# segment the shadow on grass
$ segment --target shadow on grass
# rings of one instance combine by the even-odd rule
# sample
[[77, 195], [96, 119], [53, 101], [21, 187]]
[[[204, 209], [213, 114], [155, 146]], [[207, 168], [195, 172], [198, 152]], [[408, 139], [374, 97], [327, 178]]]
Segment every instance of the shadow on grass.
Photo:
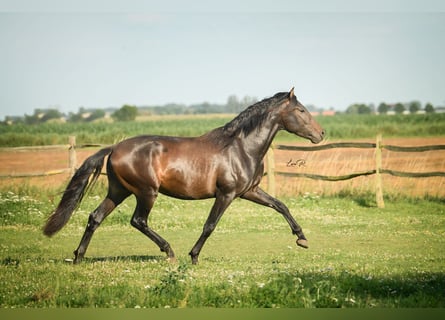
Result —
[[358, 205], [362, 207], [369, 208], [377, 207], [375, 200], [375, 195], [371, 193], [362, 193], [356, 192], [349, 190], [343, 190], [334, 196], [343, 199], [348, 198], [346, 199], [350, 199], [353, 201]]
[[376, 277], [355, 275], [344, 272], [340, 274], [321, 273], [279, 274], [274, 277], [266, 285], [251, 288], [249, 294], [255, 300], [254, 305], [258, 307], [271, 307], [275, 306], [292, 307], [328, 307], [332, 308], [353, 307], [445, 307], [445, 273], [412, 273], [400, 275], [389, 275], [385, 277]]
[[[353, 201], [361, 207], [368, 208], [377, 208], [375, 194], [370, 192], [357, 192], [350, 190], [343, 190], [330, 197], [337, 197], [343, 199], [349, 199]], [[388, 194], [384, 196], [384, 201], [394, 202], [401, 201], [405, 201], [410, 203], [417, 204], [419, 200], [423, 201], [427, 201], [433, 203], [441, 204], [445, 204], [445, 198], [441, 197], [433, 196], [426, 194], [423, 196], [416, 197], [412, 197], [401, 194]]]

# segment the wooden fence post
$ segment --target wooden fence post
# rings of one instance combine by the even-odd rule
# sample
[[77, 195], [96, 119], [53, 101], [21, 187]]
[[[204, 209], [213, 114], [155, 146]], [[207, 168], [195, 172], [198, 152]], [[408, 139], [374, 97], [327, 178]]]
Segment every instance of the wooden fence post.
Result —
[[76, 169], [77, 158], [75, 149], [76, 141], [76, 137], [74, 136], [69, 136], [69, 162], [70, 176], [72, 177], [74, 174]]
[[383, 190], [382, 183], [381, 173], [382, 165], [382, 135], [378, 134], [376, 138], [376, 181], [375, 179], [376, 185], [376, 199], [377, 207], [380, 208], [384, 208]]
[[268, 192], [269, 194], [274, 197], [276, 196], [275, 175], [275, 169], [274, 152], [272, 147], [270, 147], [267, 153], [267, 172]]

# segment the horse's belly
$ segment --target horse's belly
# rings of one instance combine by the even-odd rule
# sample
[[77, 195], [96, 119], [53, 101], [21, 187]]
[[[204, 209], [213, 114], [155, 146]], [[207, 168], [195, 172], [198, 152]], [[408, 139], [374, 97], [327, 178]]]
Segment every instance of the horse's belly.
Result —
[[163, 194], [181, 199], [193, 200], [211, 198], [215, 196], [215, 192], [216, 184], [213, 179], [206, 174], [195, 175], [193, 174], [184, 174], [178, 171], [177, 172], [173, 172], [163, 177], [159, 190]]

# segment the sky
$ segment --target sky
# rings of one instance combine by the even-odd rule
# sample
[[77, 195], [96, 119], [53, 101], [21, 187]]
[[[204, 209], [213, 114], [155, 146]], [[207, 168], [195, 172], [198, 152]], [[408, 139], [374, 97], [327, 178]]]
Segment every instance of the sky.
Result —
[[225, 103], [229, 95], [252, 96], [261, 99], [295, 87], [298, 99], [304, 104], [344, 111], [352, 103], [408, 102], [413, 100], [445, 106], [445, 4], [441, 1], [314, 1], [304, 5], [299, 1], [237, 1], [217, 1], [168, 2], [169, 6], [139, 0], [117, 1], [52, 1], [0, 0], [0, 120], [9, 115], [32, 115], [37, 108], [56, 108], [65, 113], [78, 111], [79, 107], [92, 108], [120, 107], [126, 103], [141, 106], [174, 103], [192, 104], [202, 102]]

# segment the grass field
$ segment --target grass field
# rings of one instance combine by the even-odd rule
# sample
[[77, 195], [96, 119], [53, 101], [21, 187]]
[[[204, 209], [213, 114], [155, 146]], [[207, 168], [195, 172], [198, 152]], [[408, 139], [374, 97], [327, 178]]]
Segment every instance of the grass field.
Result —
[[150, 225], [170, 242], [178, 257], [178, 264], [169, 264], [154, 244], [128, 224], [134, 205], [134, 199], [127, 200], [110, 216], [96, 232], [83, 263], [75, 266], [68, 262], [81, 237], [90, 211], [97, 205], [105, 189], [99, 185], [84, 201], [65, 229], [49, 240], [40, 233], [41, 226], [58, 199], [55, 190], [37, 190], [20, 186], [14, 191], [1, 190], [0, 197], [0, 308], [33, 307], [128, 307], [132, 308], [225, 307], [445, 307], [445, 209], [443, 199], [417, 200], [403, 198], [387, 200], [385, 209], [374, 208], [372, 196], [356, 195], [353, 200], [348, 197], [320, 197], [311, 195], [283, 199], [305, 231], [310, 243], [309, 250], [298, 248], [284, 219], [272, 210], [241, 200], [234, 202], [203, 249], [199, 266], [192, 265], [187, 254], [198, 237], [212, 201], [186, 202], [160, 196], [150, 217]]

